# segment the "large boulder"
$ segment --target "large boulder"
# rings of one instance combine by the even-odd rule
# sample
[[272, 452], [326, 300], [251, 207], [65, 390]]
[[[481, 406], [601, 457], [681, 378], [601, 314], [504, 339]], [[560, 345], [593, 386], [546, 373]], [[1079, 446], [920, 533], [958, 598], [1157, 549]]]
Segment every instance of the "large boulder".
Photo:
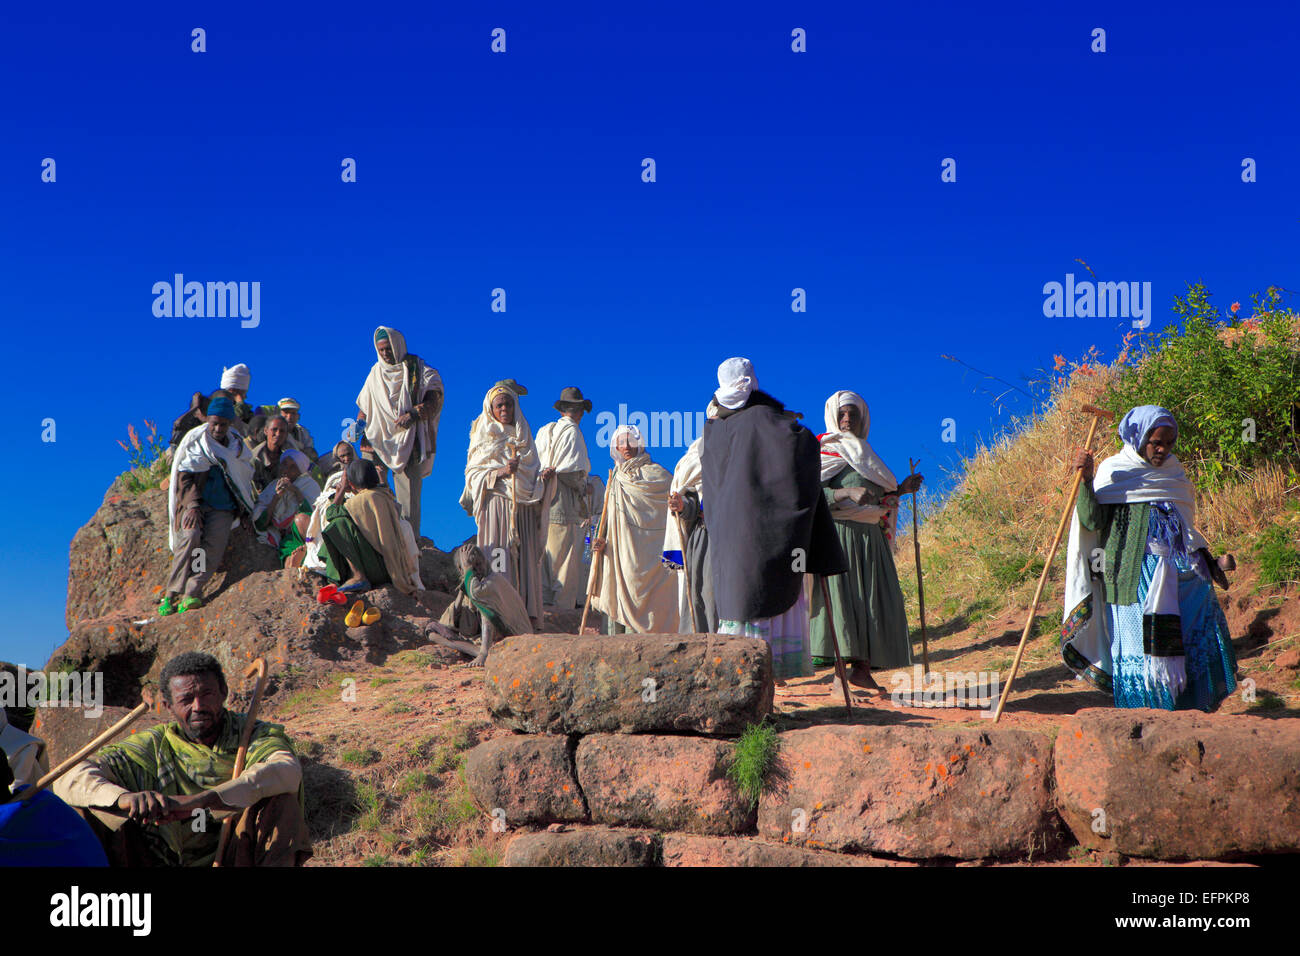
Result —
[[557, 831], [550, 830], [517, 836], [507, 845], [502, 862], [508, 866], [595, 866], [642, 867], [658, 865], [661, 859], [662, 844], [660, 835], [651, 831], [589, 826]]
[[1054, 757], [1059, 812], [1081, 844], [1133, 856], [1167, 860], [1212, 859], [1258, 854], [1300, 851], [1300, 722], [1247, 716], [1211, 717], [1195, 712], [1087, 709], [1065, 720], [1057, 738]]
[[975, 730], [894, 726], [823, 726], [781, 733], [777, 767], [770, 790], [760, 799], [758, 834], [771, 841], [837, 850], [856, 850], [914, 859], [939, 858], [973, 859], [1023, 855], [1041, 851], [1055, 843], [1058, 832], [1051, 791], [1052, 743], [1045, 735], [1007, 729]]
[[492, 717], [503, 725], [529, 733], [602, 733], [688, 732], [710, 734], [738, 734], [771, 711], [774, 689], [769, 648], [762, 640], [714, 635], [652, 634], [602, 637], [544, 634], [513, 637], [494, 647], [486, 666], [487, 706]]
[[595, 734], [581, 738], [576, 751], [577, 776], [594, 822], [709, 834], [738, 833], [752, 828], [754, 811], [725, 773], [733, 752], [731, 743], [706, 738], [679, 736]]
[[[117, 482], [111, 487], [94, 515], [75, 535], [71, 544], [66, 619], [70, 631], [79, 623], [107, 616], [136, 619], [154, 616], [171, 563], [167, 529], [167, 491], [154, 488], [134, 495]], [[229, 545], [205, 589], [205, 600], [226, 593], [232, 586], [261, 572], [278, 572], [281, 566], [273, 550], [255, 539], [246, 520], [232, 532]], [[451, 556], [437, 549], [428, 538], [420, 539], [420, 574], [428, 591], [451, 593], [457, 585]], [[365, 595], [386, 610], [383, 594], [401, 595], [391, 586]], [[325, 583], [319, 576], [304, 572], [304, 580], [316, 586]], [[406, 613], [403, 604], [397, 599], [391, 607], [396, 613]]]
[[588, 815], [574, 770], [566, 736], [539, 736], [508, 736], [485, 741], [467, 753], [464, 772], [465, 781], [477, 805], [485, 812], [512, 828], [521, 825], [586, 820]]

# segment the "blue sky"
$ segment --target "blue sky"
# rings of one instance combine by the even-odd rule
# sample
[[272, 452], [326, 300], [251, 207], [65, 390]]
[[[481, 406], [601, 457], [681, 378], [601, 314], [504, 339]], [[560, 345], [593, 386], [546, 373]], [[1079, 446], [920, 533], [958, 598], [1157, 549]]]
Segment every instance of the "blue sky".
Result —
[[[14, 600], [0, 630], [0, 658], [39, 666], [63, 639], [68, 544], [126, 462], [116, 440], [147, 417], [166, 430], [193, 390], [216, 388], [223, 364], [249, 363], [254, 401], [296, 396], [321, 447], [339, 432], [374, 356], [369, 337], [377, 323], [396, 326], [447, 382], [439, 455], [424, 494], [424, 531], [445, 547], [473, 531], [457, 501], [469, 425], [492, 381], [513, 375], [530, 389], [523, 408], [536, 430], [563, 385], [579, 384], [600, 410], [693, 411], [707, 403], [719, 361], [738, 353], [754, 359], [761, 383], [820, 428], [822, 403], [837, 388], [861, 391], [871, 408], [873, 446], [901, 476], [911, 455], [932, 480], [1006, 420], [948, 354], [1014, 382], [1094, 344], [1113, 356], [1126, 318], [1044, 318], [1042, 286], [1090, 264], [1102, 280], [1151, 282], [1156, 329], [1187, 282], [1205, 281], [1222, 307], [1272, 283], [1296, 289], [1295, 15], [1276, 3], [1134, 11], [1128, 4], [1014, 6], [997, 13], [964, 5], [754, 4], [313, 4], [295, 9], [266, 4], [8, 5], [0, 25], [0, 312], [14, 336], [5, 390], [11, 429], [0, 456], [22, 491], [0, 515], [0, 567]], [[155, 318], [151, 287], [177, 273], [198, 281], [260, 281], [260, 325], [245, 329], [236, 318]], [[1241, 182], [1242, 158], [1258, 161], [1258, 182]], [[357, 160], [357, 183], [340, 181], [343, 157]], [[193, 27], [206, 29], [207, 52], [190, 52]], [[1092, 28], [1106, 29], [1106, 53], [1090, 52]], [[506, 29], [506, 53], [489, 51], [493, 28]], [[957, 182], [940, 182], [940, 162], [956, 159]], [[792, 289], [806, 289], [807, 313], [791, 312]], [[807, 53], [791, 52], [794, 28], [807, 30]], [[491, 311], [492, 289], [505, 288], [507, 312]], [[56, 160], [56, 183], [41, 182], [43, 158]], [[56, 419], [57, 441], [41, 442], [43, 419]], [[957, 442], [940, 441], [943, 419], [956, 421]], [[641, 181], [643, 158], [655, 159], [657, 182]], [[653, 451], [670, 468], [681, 448]]]

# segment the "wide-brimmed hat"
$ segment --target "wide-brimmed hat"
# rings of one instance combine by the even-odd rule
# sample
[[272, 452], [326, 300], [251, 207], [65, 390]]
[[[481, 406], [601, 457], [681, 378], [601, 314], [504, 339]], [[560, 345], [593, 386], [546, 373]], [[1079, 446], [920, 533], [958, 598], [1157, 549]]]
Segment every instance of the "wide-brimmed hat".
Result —
[[593, 405], [591, 400], [584, 398], [580, 389], [575, 386], [567, 386], [562, 389], [561, 396], [554, 404], [556, 410], [563, 412], [566, 406], [582, 406], [586, 412], [591, 412]]

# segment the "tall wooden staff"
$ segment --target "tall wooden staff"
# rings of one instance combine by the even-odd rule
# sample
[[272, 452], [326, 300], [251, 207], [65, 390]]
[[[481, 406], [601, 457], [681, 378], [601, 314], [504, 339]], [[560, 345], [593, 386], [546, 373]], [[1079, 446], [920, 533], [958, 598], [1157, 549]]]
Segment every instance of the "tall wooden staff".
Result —
[[[236, 779], [244, 772], [248, 749], [262, 695], [267, 679], [267, 666], [264, 658], [257, 658], [245, 672], [245, 678], [257, 674], [257, 679], [236, 755], [231, 780]], [[227, 817], [222, 824], [217, 852], [213, 862], [213, 867], [219, 867], [232, 829], [233, 817]]]
[[[915, 553], [915, 560], [918, 583], [918, 596], [920, 620], [922, 633], [924, 674], [928, 674], [929, 669], [928, 648], [928, 641], [925, 614], [922, 567], [918, 528], [918, 505], [917, 490], [914, 488], [912, 513], [913, 523], [913, 537]], [[914, 462], [909, 458], [910, 476], [916, 474], [916, 469], [919, 464], [919, 460]]]
[[[583, 633], [591, 604], [597, 572], [603, 553], [603, 549], [594, 555], [590, 569], [586, 598], [580, 623], [579, 634]], [[601, 513], [593, 543], [593, 549], [596, 539], [603, 537], [606, 529], [606, 518], [612, 490], [614, 469], [610, 469]]]
[[[1082, 470], [1078, 470], [1075, 475], [1057, 530], [1049, 548], [1012, 666], [1010, 674], [1003, 687], [994, 716], [995, 723], [999, 720], [1016, 674], [1029, 636], [1033, 627], [1036, 611], [1056, 552], [1071, 515], [1082, 479]], [[1114, 421], [1114, 414], [1090, 404], [1084, 404], [1081, 410], [1093, 416], [1084, 446], [1090, 453], [1097, 425], [1103, 419]]]

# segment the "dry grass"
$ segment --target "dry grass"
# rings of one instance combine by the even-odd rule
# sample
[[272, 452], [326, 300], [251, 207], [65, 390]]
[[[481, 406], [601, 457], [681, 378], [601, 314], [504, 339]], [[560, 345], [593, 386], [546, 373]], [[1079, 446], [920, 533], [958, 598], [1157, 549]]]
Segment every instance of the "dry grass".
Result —
[[[920, 538], [926, 585], [927, 621], [932, 637], [953, 633], [987, 618], [1029, 607], [1046, 552], [1059, 524], [1072, 481], [1068, 463], [1073, 449], [1083, 445], [1091, 419], [1080, 406], [1096, 402], [1123, 368], [1086, 362], [1057, 367], [1063, 374], [1057, 379], [1049, 405], [1042, 414], [1014, 420], [1002, 436], [978, 449], [965, 463], [957, 485], [943, 502], [923, 501]], [[1200, 496], [1197, 522], [1216, 554], [1232, 548], [1246, 548], [1275, 523], [1296, 519], [1286, 504], [1300, 492], [1300, 477], [1292, 470], [1269, 464], [1245, 480]], [[919, 636], [915, 559], [910, 527], [902, 528], [896, 560], [911, 622]], [[1058, 611], [1063, 577], [1065, 538], [1063, 534], [1038, 612]], [[1092, 446], [1098, 462], [1120, 448], [1113, 424], [1102, 421]]]

